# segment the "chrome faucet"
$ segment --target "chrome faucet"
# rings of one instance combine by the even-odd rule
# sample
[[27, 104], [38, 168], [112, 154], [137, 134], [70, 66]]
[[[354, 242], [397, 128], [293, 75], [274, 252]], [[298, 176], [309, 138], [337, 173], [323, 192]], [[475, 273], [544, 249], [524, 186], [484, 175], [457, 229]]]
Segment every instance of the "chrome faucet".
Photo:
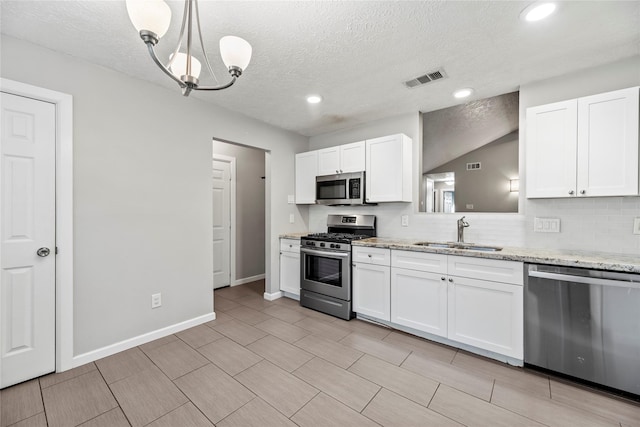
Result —
[[463, 217], [457, 220], [457, 242], [462, 243], [464, 243], [464, 228], [471, 226], [468, 222], [464, 221], [465, 216], [463, 216]]

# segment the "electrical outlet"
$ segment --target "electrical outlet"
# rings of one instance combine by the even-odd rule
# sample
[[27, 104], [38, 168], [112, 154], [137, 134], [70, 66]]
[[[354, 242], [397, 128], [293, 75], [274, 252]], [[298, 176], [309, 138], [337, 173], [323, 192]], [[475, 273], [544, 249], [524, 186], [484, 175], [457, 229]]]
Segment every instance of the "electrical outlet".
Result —
[[474, 208], [474, 205], [472, 204], [466, 204], [466, 209], [471, 210], [475, 209]]
[[638, 217], [634, 218], [633, 234], [639, 234], [640, 236], [640, 217]]
[[534, 217], [534, 232], [551, 233], [560, 233], [560, 218], [542, 218]]
[[407, 215], [402, 215], [401, 218], [401, 226], [406, 227], [408, 227], [409, 223], [409, 216]]
[[151, 299], [151, 309], [161, 307], [162, 303], [161, 298], [161, 293], [156, 293], [158, 294], [152, 294]]
[[289, 222], [293, 224], [295, 221], [295, 216], [294, 214], [290, 214], [289, 218]]

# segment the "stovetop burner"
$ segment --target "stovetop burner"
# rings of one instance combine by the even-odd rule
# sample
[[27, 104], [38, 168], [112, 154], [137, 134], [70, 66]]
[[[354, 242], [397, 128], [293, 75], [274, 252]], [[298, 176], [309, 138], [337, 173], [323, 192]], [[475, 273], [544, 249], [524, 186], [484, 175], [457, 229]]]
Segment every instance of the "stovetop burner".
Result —
[[312, 233], [306, 236], [307, 239], [319, 240], [333, 242], [337, 242], [348, 243], [354, 240], [358, 240], [363, 239], [370, 237], [365, 235], [349, 233], [326, 233]]

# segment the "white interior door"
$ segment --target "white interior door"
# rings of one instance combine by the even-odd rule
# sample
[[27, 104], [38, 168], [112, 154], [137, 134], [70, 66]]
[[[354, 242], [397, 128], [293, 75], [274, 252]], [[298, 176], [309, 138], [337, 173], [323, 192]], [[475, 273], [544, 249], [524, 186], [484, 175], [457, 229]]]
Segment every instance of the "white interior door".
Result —
[[55, 371], [55, 126], [56, 112], [53, 104], [2, 92], [0, 101], [1, 109], [1, 149], [0, 195], [2, 206], [0, 213], [0, 241], [1, 273], [0, 300], [0, 389], [50, 372]]
[[231, 285], [231, 260], [230, 256], [231, 248], [231, 191], [232, 163], [229, 159], [213, 158], [213, 245], [214, 289]]

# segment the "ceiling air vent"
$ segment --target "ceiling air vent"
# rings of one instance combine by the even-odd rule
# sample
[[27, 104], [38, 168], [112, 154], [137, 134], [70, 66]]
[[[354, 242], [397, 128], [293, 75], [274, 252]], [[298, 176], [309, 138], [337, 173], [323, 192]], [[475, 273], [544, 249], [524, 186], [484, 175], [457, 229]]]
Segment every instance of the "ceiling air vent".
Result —
[[436, 70], [417, 77], [413, 79], [404, 82], [404, 85], [408, 88], [412, 88], [441, 79], [446, 78], [446, 74], [442, 68], [437, 70]]
[[466, 170], [480, 170], [481, 168], [481, 162], [475, 162], [473, 163], [467, 163], [466, 166]]

